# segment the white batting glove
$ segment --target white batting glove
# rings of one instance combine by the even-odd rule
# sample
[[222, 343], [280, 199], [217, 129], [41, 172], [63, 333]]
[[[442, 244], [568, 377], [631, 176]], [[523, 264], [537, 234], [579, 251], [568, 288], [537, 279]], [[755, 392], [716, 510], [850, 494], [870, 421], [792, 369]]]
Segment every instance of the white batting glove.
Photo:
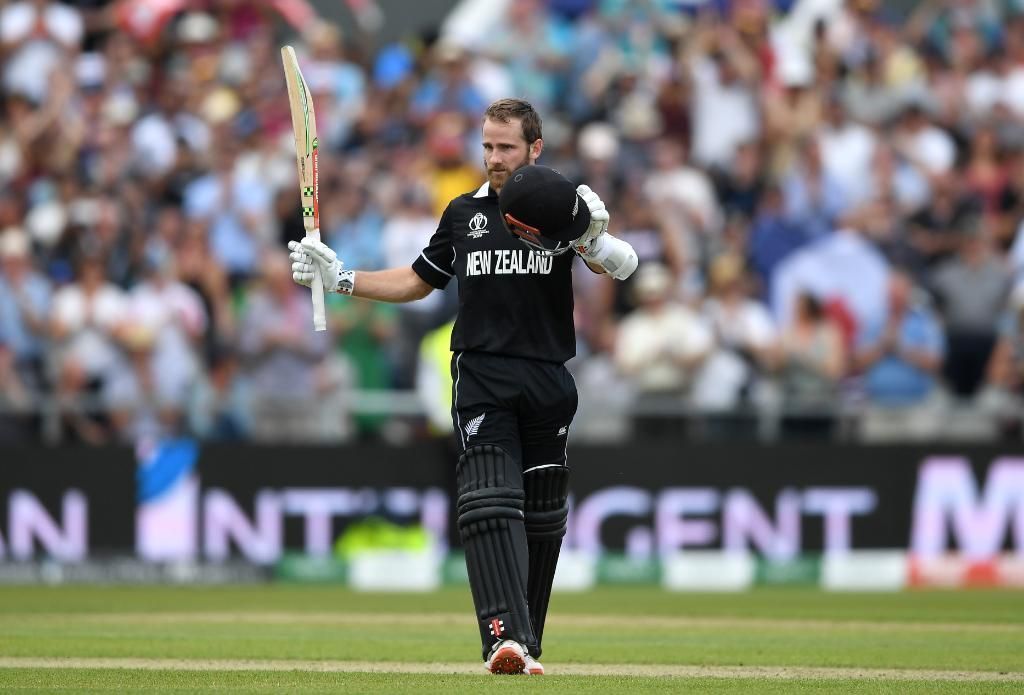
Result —
[[604, 203], [599, 196], [586, 185], [581, 185], [577, 187], [577, 192], [587, 205], [590, 212], [591, 222], [586, 232], [573, 242], [573, 246], [581, 256], [588, 260], [587, 256], [591, 253], [597, 238], [606, 233], [609, 225], [610, 216]]
[[292, 276], [295, 283], [308, 287], [312, 285], [315, 273], [319, 272], [322, 280], [324, 289], [329, 292], [351, 294], [354, 281], [354, 272], [343, 270], [343, 263], [332, 249], [318, 240], [307, 236], [301, 242], [289, 241], [288, 246], [292, 263]]
[[610, 217], [605, 205], [598, 195], [585, 185], [580, 185], [576, 191], [586, 203], [591, 215], [591, 222], [586, 232], [573, 243], [575, 250], [587, 262], [603, 268], [608, 275], [618, 280], [626, 280], [638, 267], [638, 258], [632, 246], [627, 242], [607, 234]]

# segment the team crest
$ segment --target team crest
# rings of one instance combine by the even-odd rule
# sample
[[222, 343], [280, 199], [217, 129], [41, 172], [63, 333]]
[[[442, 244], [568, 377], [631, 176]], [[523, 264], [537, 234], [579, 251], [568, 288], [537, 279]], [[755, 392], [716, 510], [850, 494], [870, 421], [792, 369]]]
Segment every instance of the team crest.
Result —
[[478, 239], [490, 231], [487, 229], [488, 219], [483, 213], [477, 212], [470, 220], [468, 225], [470, 230], [468, 236], [474, 239]]

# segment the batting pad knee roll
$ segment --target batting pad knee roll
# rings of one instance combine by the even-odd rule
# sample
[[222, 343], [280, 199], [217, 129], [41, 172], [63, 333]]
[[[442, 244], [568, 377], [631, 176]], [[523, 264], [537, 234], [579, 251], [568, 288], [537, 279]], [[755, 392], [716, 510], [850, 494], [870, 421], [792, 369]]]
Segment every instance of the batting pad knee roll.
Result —
[[568, 512], [567, 500], [568, 494], [569, 469], [565, 466], [552, 466], [528, 471], [523, 475], [526, 498], [524, 510], [526, 533], [531, 540], [552, 539], [560, 539], [565, 535]]
[[491, 445], [478, 445], [467, 449], [459, 460], [456, 473], [458, 489], [457, 510], [459, 532], [466, 554], [466, 563], [482, 641], [482, 655], [486, 659], [492, 645], [501, 639], [512, 639], [529, 647], [536, 644], [527, 604], [527, 588], [529, 557], [524, 522], [524, 504], [523, 475], [520, 466], [501, 448]]
[[458, 498], [457, 502], [458, 522], [460, 533], [473, 527], [476, 522], [499, 519], [524, 520], [524, 494], [521, 469], [504, 450], [492, 445], [478, 445], [470, 448], [460, 457], [457, 470]]

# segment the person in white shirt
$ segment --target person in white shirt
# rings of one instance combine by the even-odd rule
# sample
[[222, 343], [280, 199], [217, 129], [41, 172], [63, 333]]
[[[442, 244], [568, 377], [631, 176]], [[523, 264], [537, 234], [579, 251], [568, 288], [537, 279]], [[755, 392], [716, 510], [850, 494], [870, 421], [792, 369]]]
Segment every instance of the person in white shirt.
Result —
[[132, 355], [133, 370], [117, 370], [104, 389], [104, 397], [118, 415], [115, 423], [123, 438], [130, 440], [140, 436], [163, 436], [176, 433], [184, 423], [184, 412], [200, 372], [201, 364], [197, 354], [198, 341], [207, 329], [208, 317], [198, 293], [179, 280], [173, 256], [167, 251], [153, 249], [146, 261], [146, 276], [143, 282], [133, 287], [128, 296], [123, 318], [117, 330], [119, 338]]
[[96, 444], [104, 442], [108, 434], [100, 421], [77, 409], [81, 396], [98, 394], [115, 369], [126, 369], [126, 361], [117, 344], [115, 334], [118, 323], [122, 320], [128, 300], [120, 288], [107, 280], [103, 256], [83, 250], [77, 260], [77, 281], [59, 288], [53, 298], [50, 333], [57, 346], [58, 398], [66, 405], [65, 420], [79, 438], [87, 442]]
[[825, 174], [840, 185], [847, 209], [852, 209], [869, 200], [872, 194], [872, 164], [878, 139], [870, 129], [849, 119], [838, 94], [832, 94], [828, 101], [825, 114], [826, 118], [817, 135], [820, 152]]
[[[695, 374], [714, 348], [714, 335], [700, 315], [672, 298], [671, 292], [674, 282], [671, 272], [660, 263], [648, 263], [638, 271], [634, 286], [639, 307], [624, 318], [619, 328], [614, 351], [616, 364], [620, 372], [628, 378], [636, 393], [638, 405], [650, 404], [667, 399], [678, 401], [688, 394]], [[672, 422], [661, 417], [647, 419], [642, 414], [633, 423], [639, 434], [656, 434]]]
[[750, 397], [760, 375], [775, 368], [779, 359], [779, 336], [771, 315], [765, 305], [748, 295], [749, 284], [744, 276], [743, 259], [736, 255], [726, 253], [714, 259], [709, 270], [711, 293], [701, 307], [702, 314], [708, 321], [715, 335], [717, 347], [700, 372], [694, 387], [694, 403], [702, 408], [722, 411], [736, 408], [745, 396]]
[[941, 176], [951, 171], [955, 163], [957, 152], [955, 143], [951, 135], [931, 122], [922, 105], [917, 103], [910, 103], [903, 112], [893, 136], [893, 143], [898, 152], [925, 171], [929, 177]]
[[667, 206], [680, 212], [679, 218], [687, 232], [700, 235], [720, 231], [722, 224], [722, 215], [711, 179], [703, 171], [688, 165], [685, 149], [680, 141], [669, 138], [663, 138], [655, 143], [653, 150], [654, 168], [646, 178], [643, 185], [643, 193], [655, 206]]
[[757, 59], [744, 44], [733, 28], [723, 25], [716, 28], [700, 26], [688, 45], [686, 58], [694, 90], [692, 117], [693, 127], [694, 159], [703, 166], [725, 168], [729, 166], [739, 145], [757, 138], [761, 127], [758, 106], [757, 87], [760, 71]]
[[84, 23], [78, 10], [66, 4], [44, 0], [32, 0], [12, 3], [0, 9], [0, 53], [5, 55], [2, 71], [3, 87], [10, 93], [23, 95], [38, 105], [46, 100], [50, 72], [64, 64], [79, 49], [84, 33]]

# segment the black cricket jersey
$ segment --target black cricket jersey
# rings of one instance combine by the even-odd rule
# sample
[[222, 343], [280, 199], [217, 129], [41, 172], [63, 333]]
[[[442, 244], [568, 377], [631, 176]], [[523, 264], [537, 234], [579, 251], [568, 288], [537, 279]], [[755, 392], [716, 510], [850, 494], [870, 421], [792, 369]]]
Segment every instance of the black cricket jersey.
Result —
[[500, 217], [497, 194], [485, 182], [477, 191], [461, 195], [449, 203], [429, 244], [413, 264], [413, 269], [425, 282], [438, 289], [444, 288], [453, 276], [458, 278], [459, 310], [452, 336], [451, 349], [456, 352], [473, 351], [563, 363], [575, 356], [575, 340], [571, 270], [576, 254], [571, 250], [559, 256], [546, 256], [528, 247], [507, 231]]

